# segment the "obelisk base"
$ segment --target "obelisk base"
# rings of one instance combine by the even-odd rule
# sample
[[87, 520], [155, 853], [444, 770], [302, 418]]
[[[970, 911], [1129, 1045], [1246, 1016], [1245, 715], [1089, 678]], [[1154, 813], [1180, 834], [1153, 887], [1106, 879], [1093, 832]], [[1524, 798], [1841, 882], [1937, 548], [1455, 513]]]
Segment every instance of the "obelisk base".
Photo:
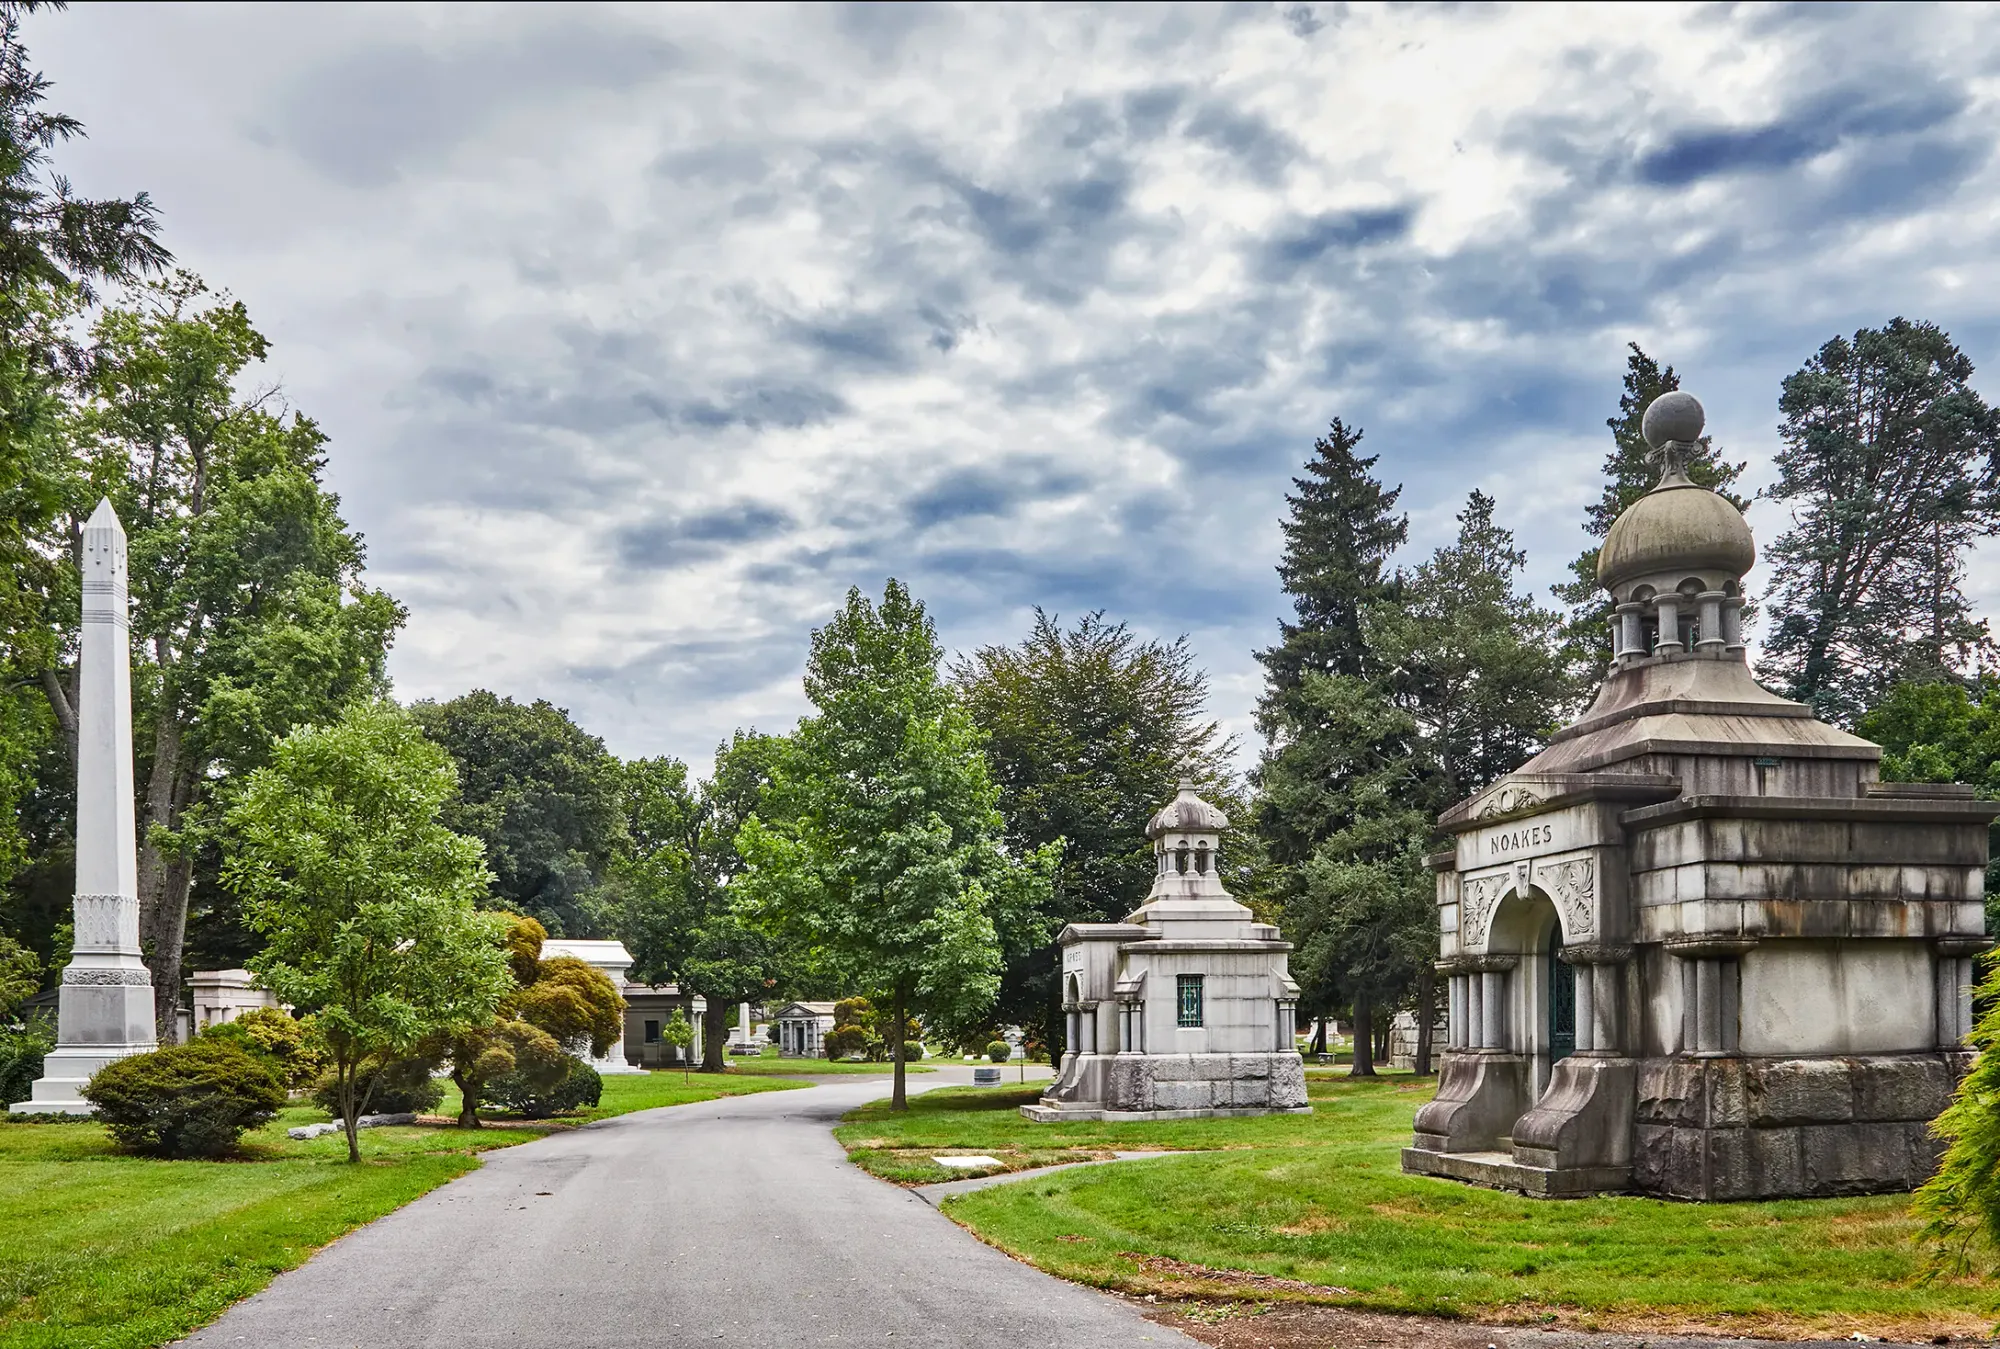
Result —
[[[155, 1050], [154, 993], [150, 983], [70, 983], [70, 975], [103, 977], [111, 972], [70, 970], [59, 992], [58, 1046], [45, 1057], [43, 1075], [33, 1084], [30, 1100], [9, 1105], [9, 1113], [89, 1115], [95, 1109], [80, 1093], [93, 1074], [118, 1059]], [[117, 976], [146, 978], [142, 971], [118, 971]]]

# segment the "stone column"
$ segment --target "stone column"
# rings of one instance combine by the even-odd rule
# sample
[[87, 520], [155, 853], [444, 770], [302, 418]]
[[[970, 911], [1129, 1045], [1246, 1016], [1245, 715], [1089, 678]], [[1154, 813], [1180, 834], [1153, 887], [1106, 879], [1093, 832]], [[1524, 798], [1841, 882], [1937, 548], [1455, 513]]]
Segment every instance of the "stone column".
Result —
[[1679, 595], [1671, 593], [1659, 596], [1656, 602], [1658, 629], [1657, 653], [1663, 654], [1682, 651], [1678, 623]]
[[1682, 1052], [1705, 1057], [1729, 1056], [1739, 1052], [1739, 1026], [1740, 956], [1758, 944], [1753, 937], [1692, 935], [1667, 940], [1667, 950], [1682, 961], [1684, 1007]]
[[1464, 980], [1452, 967], [1441, 962], [1439, 971], [1446, 976], [1448, 1016], [1447, 1049], [1454, 1051], [1464, 1048], [1465, 1011]]
[[1616, 1056], [1622, 1052], [1619, 1010], [1622, 993], [1622, 966], [1632, 955], [1631, 948], [1596, 944], [1581, 944], [1564, 948], [1561, 958], [1576, 970], [1577, 1053]]
[[1479, 1018], [1477, 1025], [1477, 1047], [1486, 1051], [1505, 1052], [1509, 1047], [1507, 988], [1508, 974], [1518, 965], [1518, 957], [1510, 954], [1491, 954], [1467, 959], [1468, 967], [1477, 971]]
[[1483, 1047], [1484, 1039], [1483, 980], [1475, 973], [1464, 973], [1459, 976], [1463, 987], [1462, 996], [1466, 1014], [1464, 1028], [1461, 1035], [1461, 1050], [1475, 1050]]
[[1700, 651], [1722, 652], [1728, 645], [1724, 632], [1723, 614], [1725, 605], [1729, 597], [1723, 591], [1706, 591], [1698, 596], [1700, 624], [1696, 649]]
[[1947, 1050], [1963, 1049], [1972, 1028], [1972, 990], [1975, 979], [1974, 957], [1994, 944], [1992, 939], [1981, 936], [1951, 936], [1937, 939], [1933, 944], [1937, 952], [1936, 969], [1936, 1022], [1938, 1047]]
[[1618, 658], [1649, 655], [1644, 640], [1643, 621], [1643, 605], [1632, 602], [1616, 605], [1615, 612], [1618, 618], [1620, 635], [1615, 654]]
[[1722, 605], [1722, 631], [1725, 652], [1738, 653], [1744, 650], [1741, 619], [1744, 602], [1742, 596], [1729, 596]]
[[60, 979], [56, 1048], [45, 1058], [43, 1076], [32, 1085], [30, 1100], [15, 1107], [31, 1113], [93, 1114], [94, 1108], [78, 1094], [94, 1073], [115, 1060], [156, 1049], [154, 991], [140, 952], [131, 713], [129, 613], [125, 532], [108, 500], [101, 500], [82, 533], [80, 621], [73, 954]]

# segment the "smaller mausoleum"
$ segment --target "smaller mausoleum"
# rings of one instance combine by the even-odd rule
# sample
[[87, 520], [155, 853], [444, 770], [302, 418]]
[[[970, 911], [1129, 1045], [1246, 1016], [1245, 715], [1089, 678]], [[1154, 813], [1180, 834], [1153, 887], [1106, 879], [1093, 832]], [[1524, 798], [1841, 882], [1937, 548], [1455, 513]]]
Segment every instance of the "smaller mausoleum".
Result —
[[1122, 923], [1070, 924], [1060, 935], [1067, 1050], [1053, 1088], [1036, 1104], [1021, 1107], [1028, 1119], [1162, 1120], [1275, 1113], [1308, 1113], [1302, 1061], [1294, 1041], [1298, 987], [1288, 975], [1289, 944], [1228, 893], [1220, 877], [1221, 835], [1230, 826], [1226, 816], [1183, 782], [1176, 797], [1146, 827], [1156, 855], [1156, 877], [1145, 902]]
[[[544, 942], [540, 953], [543, 960], [563, 955], [579, 959], [605, 975], [623, 998], [628, 985], [627, 976], [634, 959], [621, 942], [613, 940], [549, 939]], [[585, 1053], [581, 1056], [602, 1075], [630, 1074], [645, 1071], [628, 1061], [625, 1042], [626, 1029], [621, 1029], [620, 1038], [600, 1057]]]
[[778, 1027], [778, 1045], [781, 1058], [825, 1058], [824, 1041], [827, 1034], [833, 1029], [835, 1002], [800, 1002], [796, 1001], [787, 1004], [777, 1012], [774, 1018]]

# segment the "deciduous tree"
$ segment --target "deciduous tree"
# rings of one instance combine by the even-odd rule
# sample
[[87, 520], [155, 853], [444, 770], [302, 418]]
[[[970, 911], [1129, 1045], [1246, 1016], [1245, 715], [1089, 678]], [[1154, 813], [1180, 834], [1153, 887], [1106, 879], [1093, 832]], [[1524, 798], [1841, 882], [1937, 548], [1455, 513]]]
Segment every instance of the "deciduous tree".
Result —
[[[943, 1027], [982, 1020], [998, 995], [1002, 930], [1027, 928], [1046, 903], [1054, 848], [1017, 858], [1006, 850], [998, 799], [972, 720], [938, 674], [942, 654], [923, 606], [892, 578], [879, 607], [852, 589], [842, 610], [814, 635], [804, 684], [815, 710], [787, 741], [766, 793], [771, 820], [761, 810], [742, 825], [737, 842], [748, 867], [740, 879], [749, 913], [778, 938], [810, 953], [820, 976], [884, 994], [894, 1027], [914, 1012]], [[894, 1109], [905, 1109], [904, 1045], [893, 1035]]]
[[512, 988], [505, 917], [476, 910], [489, 882], [478, 841], [452, 832], [439, 817], [457, 787], [450, 757], [428, 741], [408, 715], [386, 701], [355, 704], [333, 725], [300, 727], [277, 745], [268, 764], [251, 773], [228, 815], [226, 881], [241, 900], [245, 920], [267, 943], [249, 966], [277, 999], [313, 1016], [333, 1060], [351, 1161], [359, 1161], [357, 1078], [365, 1062], [408, 1053], [421, 1042], [487, 1023]]
[[494, 905], [537, 918], [555, 936], [595, 938], [605, 934], [607, 918], [599, 889], [622, 842], [618, 764], [599, 738], [579, 728], [566, 711], [542, 699], [526, 705], [481, 689], [444, 703], [418, 702], [411, 710], [428, 736], [451, 754], [459, 769], [459, 796], [446, 808], [445, 823], [482, 841], [494, 876]]

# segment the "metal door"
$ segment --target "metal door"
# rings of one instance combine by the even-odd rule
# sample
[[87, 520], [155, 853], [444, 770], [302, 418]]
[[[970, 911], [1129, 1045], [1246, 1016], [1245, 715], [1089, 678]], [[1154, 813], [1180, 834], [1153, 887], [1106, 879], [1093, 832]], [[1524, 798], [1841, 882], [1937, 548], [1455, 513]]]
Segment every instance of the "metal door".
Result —
[[1575, 973], [1573, 967], [1560, 958], [1563, 947], [1560, 923], [1552, 927], [1547, 950], [1547, 987], [1549, 991], [1548, 1023], [1549, 1029], [1549, 1062], [1551, 1066], [1576, 1051], [1576, 1031]]

